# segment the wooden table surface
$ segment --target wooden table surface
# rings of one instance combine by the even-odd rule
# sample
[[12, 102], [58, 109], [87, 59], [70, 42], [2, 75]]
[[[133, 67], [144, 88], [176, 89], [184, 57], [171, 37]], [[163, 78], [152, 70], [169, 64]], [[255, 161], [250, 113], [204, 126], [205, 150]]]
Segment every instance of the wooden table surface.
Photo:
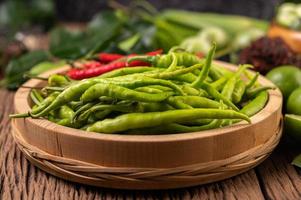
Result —
[[34, 166], [27, 161], [17, 147], [12, 138], [10, 122], [7, 115], [13, 112], [13, 94], [15, 93], [0, 89], [0, 182], [0, 199], [7, 200], [12, 199], [16, 200], [23, 199], [60, 199], [64, 200], [73, 199], [87, 199], [91, 200], [96, 199], [228, 199], [236, 199], [243, 200], [250, 199], [254, 200], [259, 199], [278, 199], [283, 200], [287, 199], [292, 200], [296, 199], [301, 199], [301, 170], [296, 168], [290, 164], [294, 156], [301, 152], [301, 148], [298, 148], [287, 141], [283, 137], [281, 143], [276, 149], [270, 157], [257, 167], [245, 173], [230, 179], [206, 185], [174, 190], [152, 191], [128, 191], [114, 190], [92, 187], [66, 181], [47, 174]]

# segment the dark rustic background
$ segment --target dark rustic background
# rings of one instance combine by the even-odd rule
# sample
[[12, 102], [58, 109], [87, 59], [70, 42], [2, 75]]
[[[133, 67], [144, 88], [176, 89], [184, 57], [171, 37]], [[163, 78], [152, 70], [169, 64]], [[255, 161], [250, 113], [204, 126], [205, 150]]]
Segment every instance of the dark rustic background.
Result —
[[[208, 0], [149, 0], [155, 7], [159, 9], [170, 8], [178, 8], [190, 10], [201, 11], [236, 14], [248, 16], [265, 19], [271, 19], [278, 4], [284, 1], [282, 0]], [[57, 15], [60, 20], [67, 21], [86, 21], [90, 19], [97, 12], [102, 9], [107, 8], [108, 0], [55, 0], [56, 6]], [[130, 0], [119, 0], [119, 2], [125, 5], [129, 4]], [[297, 1], [301, 2], [301, 0]]]

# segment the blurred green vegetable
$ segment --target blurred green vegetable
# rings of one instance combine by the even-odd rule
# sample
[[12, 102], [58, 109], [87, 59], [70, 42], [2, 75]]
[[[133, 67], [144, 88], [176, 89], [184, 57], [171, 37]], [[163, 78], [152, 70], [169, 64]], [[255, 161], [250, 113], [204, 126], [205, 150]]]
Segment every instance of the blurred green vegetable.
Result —
[[4, 27], [9, 29], [8, 32], [12, 33], [28, 26], [34, 25], [34, 26], [38, 25], [46, 29], [52, 26], [54, 22], [54, 5], [53, 0], [42, 0], [44, 1], [36, 0], [27, 1], [15, 0], [8, 0], [0, 4], [0, 27]]
[[[227, 15], [211, 13], [202, 13], [179, 10], [165, 10], [160, 16], [160, 20], [164, 21], [167, 24], [173, 24], [173, 27], [182, 27], [184, 30], [196, 31], [200, 34], [195, 33], [192, 37], [185, 36], [181, 37], [177, 36], [178, 40], [173, 39], [174, 42], [168, 42], [173, 46], [181, 40], [181, 44], [180, 46], [191, 52], [201, 52], [205, 54], [208, 52], [208, 48], [214, 40], [218, 45], [218, 48], [215, 57], [220, 57], [231, 53], [243, 48], [248, 45], [254, 40], [262, 36], [268, 28], [268, 22], [267, 22], [246, 17], [231, 15]], [[160, 43], [165, 43], [163, 42], [169, 38], [162, 37]], [[175, 33], [175, 28], [170, 31]]]
[[23, 77], [25, 73], [29, 71], [32, 67], [39, 63], [43, 61], [50, 60], [50, 55], [45, 51], [32, 51], [16, 59], [12, 59], [9, 63], [6, 69], [5, 73], [5, 77], [6, 78], [1, 81], [1, 85], [5, 85], [8, 89], [17, 89], [26, 79]]
[[266, 34], [265, 33], [262, 29], [254, 28], [249, 28], [251, 29], [247, 29], [237, 34], [233, 40], [232, 46], [234, 50], [237, 50], [242, 49], [248, 46], [250, 43], [258, 38], [262, 37]]
[[114, 37], [118, 35], [121, 28], [122, 22], [118, 17], [115, 12], [109, 11], [102, 12], [95, 17], [86, 30], [81, 32], [79, 31], [76, 32], [61, 28], [54, 29], [50, 35], [50, 53], [55, 56], [60, 58], [71, 59], [77, 59], [84, 56], [88, 54], [92, 54], [101, 50], [107, 47]]
[[201, 52], [207, 54], [209, 51], [213, 42], [217, 44], [218, 49], [217, 48], [217, 52], [218, 54], [218, 50], [224, 48], [225, 46], [229, 44], [230, 39], [226, 32], [222, 29], [218, 27], [212, 27], [205, 28], [199, 32], [196, 36], [189, 37], [183, 41], [179, 46], [190, 52], [194, 53]]
[[268, 27], [269, 23], [265, 21], [246, 17], [242, 16], [230, 15], [219, 14], [213, 13], [203, 13], [187, 11], [179, 10], [167, 10], [162, 13], [162, 17], [167, 20], [179, 24], [187, 26], [192, 28], [201, 29], [206, 28], [212, 26], [217, 26], [223, 29], [230, 34], [234, 35], [239, 32], [243, 31], [250, 28], [258, 28], [265, 31]]
[[285, 27], [292, 29], [300, 30], [301, 28], [301, 4], [293, 3], [283, 3], [283, 4], [279, 6], [275, 19], [278, 24]]
[[38, 75], [47, 71], [50, 70], [59, 68], [65, 65], [66, 65], [66, 61], [62, 60], [57, 62], [44, 61], [39, 63], [31, 68], [31, 70], [29, 70], [28, 74], [31, 75]]

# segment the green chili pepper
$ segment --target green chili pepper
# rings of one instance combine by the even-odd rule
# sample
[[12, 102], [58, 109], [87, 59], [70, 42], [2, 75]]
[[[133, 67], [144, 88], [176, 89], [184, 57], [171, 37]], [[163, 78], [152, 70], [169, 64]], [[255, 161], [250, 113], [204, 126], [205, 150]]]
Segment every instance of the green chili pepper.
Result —
[[181, 95], [185, 95], [185, 94], [181, 88], [176, 84], [171, 81], [165, 80], [142, 76], [143, 77], [129, 77], [126, 79], [116, 80], [118, 79], [106, 79], [105, 82], [104, 81], [100, 81], [100, 83], [113, 83], [113, 84], [121, 86], [132, 89], [144, 86], [153, 85], [158, 85], [165, 86], [171, 88], [177, 92]]
[[208, 76], [211, 65], [216, 48], [216, 44], [214, 43], [208, 54], [206, 58], [205, 64], [201, 71], [201, 72], [197, 78], [191, 85], [194, 87], [198, 87], [205, 81]]
[[246, 97], [249, 99], [253, 98], [259, 94], [260, 92], [265, 91], [271, 89], [275, 89], [275, 87], [269, 86], [261, 86], [263, 87], [259, 87], [252, 89], [250, 89], [246, 91]]
[[166, 103], [162, 102], [142, 102], [138, 104], [142, 105], [141, 106], [143, 110], [143, 112], [152, 112], [163, 111], [175, 109], [173, 107]]
[[167, 86], [175, 90], [180, 93], [180, 94], [185, 95], [185, 94], [180, 87], [170, 81], [150, 78], [148, 77], [142, 77], [144, 78], [128, 79], [128, 81], [116, 81], [108, 79], [104, 79], [96, 78], [84, 80], [78, 82], [68, 87], [53, 100], [50, 105], [45, 108], [42, 109], [31, 113], [32, 117], [40, 117], [44, 116], [52, 110], [56, 109], [61, 106], [70, 102], [78, 100], [85, 91], [92, 86], [98, 83], [108, 84], [109, 83], [113, 83], [117, 85], [129, 88], [135, 88], [150, 85], [160, 85]]
[[227, 81], [227, 78], [225, 77], [223, 77], [217, 80], [211, 84], [212, 87], [219, 91], [222, 90], [223, 87]]
[[71, 119], [73, 117], [74, 113], [74, 112], [69, 106], [65, 105], [61, 107], [60, 108], [58, 114], [59, 118], [63, 119], [66, 118]]
[[67, 118], [63, 119], [61, 119], [55, 122], [56, 123], [59, 125], [70, 127], [72, 127], [72, 124], [71, 119]]
[[152, 78], [165, 79], [170, 79], [180, 75], [186, 74], [195, 70], [196, 69], [197, 69], [203, 66], [203, 63], [198, 63], [200, 64], [191, 65], [193, 66], [177, 70], [171, 71], [166, 70], [166, 72], [159, 73], [146, 75], [147, 76]]
[[100, 83], [95, 85], [91, 87], [87, 90], [84, 93], [81, 97], [82, 102], [89, 102], [94, 100], [102, 96], [107, 96], [119, 99], [126, 99], [135, 101], [152, 102], [157, 102], [162, 101], [169, 97], [172, 94], [168, 92], [152, 94], [141, 92], [140, 92], [116, 85], [112, 84], [104, 84]]
[[31, 113], [11, 114], [10, 117], [11, 118], [22, 118], [31, 116], [31, 114], [32, 113], [37, 113], [42, 111], [50, 105], [59, 94], [59, 92], [55, 92], [53, 93], [43, 100], [38, 107], [36, 107], [33, 109], [32, 110]]
[[169, 66], [166, 71], [171, 71], [175, 70], [178, 65], [178, 59], [175, 53], [173, 52], [171, 52], [172, 61], [170, 65]]
[[[254, 115], [264, 108], [268, 100], [269, 96], [267, 91], [262, 91], [252, 100], [244, 106], [243, 107], [239, 112], [244, 114], [250, 117]], [[222, 125], [224, 126], [229, 125], [231, 124], [240, 122], [242, 120], [224, 120], [223, 124]]]
[[146, 87], [140, 87], [135, 89], [135, 91], [137, 91], [147, 93], [162, 93], [163, 91], [159, 89], [149, 87], [145, 86]]
[[73, 122], [71, 123], [76, 123], [78, 120], [79, 122], [78, 118], [81, 113], [89, 109], [97, 103], [91, 102], [90, 102], [86, 104], [81, 107], [76, 111], [72, 117], [71, 121]]
[[179, 75], [180, 76], [171, 77], [172, 80], [174, 80], [187, 83], [191, 83], [195, 81], [197, 77], [198, 76], [196, 76], [192, 73], [185, 73], [187, 74]]
[[189, 121], [181, 123], [180, 123], [181, 125], [190, 126], [201, 126], [206, 125], [212, 122], [214, 119], [199, 119], [195, 120]]
[[231, 78], [229, 78], [224, 87], [221, 94], [226, 98], [231, 101], [232, 101], [232, 95], [237, 81], [240, 77], [243, 72], [248, 68], [252, 66], [249, 65], [240, 65], [239, 69], [236, 72]]
[[174, 96], [176, 97], [172, 97], [175, 99], [191, 106], [195, 108], [218, 108], [220, 107], [220, 103], [216, 101], [203, 97], [195, 96]]
[[56, 74], [52, 74], [54, 75], [50, 75], [48, 79], [48, 85], [52, 87], [63, 87], [69, 85], [71, 82], [69, 78], [65, 76]]
[[180, 109], [193, 109], [193, 107], [176, 98], [172, 96], [168, 98], [167, 97], [166, 101], [169, 105], [175, 108]]
[[150, 85], [146, 87], [162, 90], [160, 91], [171, 91], [173, 90], [169, 87], [164, 86], [160, 85]]
[[251, 101], [243, 107], [240, 111], [242, 113], [250, 117], [254, 115], [262, 109], [263, 109], [266, 104], [268, 100], [269, 96], [267, 91], [262, 91]]
[[153, 71], [157, 70], [157, 68], [151, 67], [124, 67], [126, 68], [122, 68], [114, 70], [110, 72], [105, 73], [97, 77], [100, 78], [110, 78], [122, 76], [127, 75], [140, 73]]
[[38, 90], [32, 89], [30, 93], [30, 96], [32, 100], [35, 105], [39, 106], [43, 100], [42, 96], [36, 91]]
[[126, 134], [138, 135], [142, 135], [149, 134], [147, 135], [154, 134], [156, 135], [161, 134], [166, 134], [181, 133], [194, 132], [207, 130], [216, 128], [220, 127], [221, 123], [221, 120], [212, 120], [209, 124], [198, 126], [187, 126], [175, 123], [167, 124], [159, 126], [154, 127], [142, 128], [138, 129], [134, 129], [126, 131]]
[[130, 102], [132, 103], [117, 105], [111, 105], [97, 104], [84, 111], [83, 113], [78, 116], [79, 121], [86, 121], [91, 115], [100, 111], [110, 110], [111, 111], [126, 112], [124, 113], [135, 112], [142, 112], [143, 110], [139, 105], [137, 102]]
[[252, 78], [250, 81], [246, 86], [246, 90], [247, 90], [253, 87], [255, 84], [259, 76], [259, 75], [258, 71]]
[[235, 85], [235, 87], [233, 91], [232, 96], [233, 103], [238, 104], [241, 100], [245, 92], [246, 86], [244, 82], [245, 81], [239, 80], [238, 80]]
[[[160, 68], [166, 68], [171, 65], [171, 64], [173, 60], [172, 54], [165, 54], [167, 55], [148, 56], [135, 56], [131, 57], [126, 61], [129, 63], [135, 60], [146, 61], [144, 62], [149, 62], [154, 66]], [[174, 54], [177, 58], [177, 65], [180, 66], [189, 66], [200, 63], [201, 59], [196, 56], [196, 55], [188, 53], [189, 52], [175, 52]]]
[[94, 114], [94, 115], [96, 119], [101, 120], [103, 119], [113, 111], [109, 110], [102, 110], [104, 111], [99, 111]]
[[228, 106], [233, 109], [237, 111], [239, 110], [233, 103], [221, 94], [214, 88], [209, 84], [205, 83], [204, 82], [201, 86], [207, 93], [217, 100], [221, 100]]
[[111, 133], [115, 133], [120, 132], [131, 129], [150, 127], [173, 123], [178, 123], [202, 118], [205, 119], [241, 119], [245, 120], [250, 123], [250, 119], [245, 115], [241, 113], [231, 110], [207, 109], [196, 108], [198, 109], [192, 109], [172, 110], [161, 112], [137, 113], [133, 113], [121, 115], [113, 119], [106, 119], [102, 121], [97, 122], [86, 129], [89, 131], [96, 132]]
[[204, 90], [200, 88], [197, 89], [190, 86], [191, 85], [186, 84], [184, 85], [182, 85], [182, 89], [187, 95], [194, 96], [200, 96], [207, 97], [209, 96], [207, 92]]

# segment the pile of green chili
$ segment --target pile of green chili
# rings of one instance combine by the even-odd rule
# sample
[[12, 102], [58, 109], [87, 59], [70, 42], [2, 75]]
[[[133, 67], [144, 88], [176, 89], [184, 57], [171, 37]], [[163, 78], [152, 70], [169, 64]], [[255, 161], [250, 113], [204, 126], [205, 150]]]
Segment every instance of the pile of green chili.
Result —
[[45, 118], [60, 125], [94, 132], [105, 133], [136, 134], [164, 134], [190, 132], [212, 129], [229, 125], [243, 120], [250, 123], [250, 117], [262, 109], [268, 100], [267, 87], [261, 86], [257, 83], [258, 74], [253, 75], [248, 71], [249, 65], [241, 65], [235, 73], [211, 63], [217, 46], [213, 45], [205, 60], [192, 54], [175, 49], [167, 54], [152, 56], [137, 56], [129, 58], [128, 62], [135, 60], [142, 60], [150, 63], [151, 67], [144, 66], [138, 67], [128, 67], [115, 70], [97, 77], [76, 81], [70, 80], [66, 76], [57, 74], [49, 76], [47, 86], [41, 90], [31, 89], [31, 96], [34, 105], [29, 113], [10, 115], [14, 118], [20, 117]]

